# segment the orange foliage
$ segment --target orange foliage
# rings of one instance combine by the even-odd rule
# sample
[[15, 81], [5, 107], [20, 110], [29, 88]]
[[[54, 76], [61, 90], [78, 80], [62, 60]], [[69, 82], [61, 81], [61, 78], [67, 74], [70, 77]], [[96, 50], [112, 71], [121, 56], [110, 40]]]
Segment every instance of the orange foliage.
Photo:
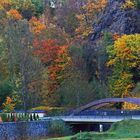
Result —
[[8, 11], [7, 14], [8, 16], [16, 20], [18, 20], [22, 19], [22, 17], [17, 10], [13, 9], [12, 9]]
[[76, 16], [79, 22], [79, 25], [77, 29], [76, 28], [76, 33], [78, 38], [86, 38], [90, 33], [91, 31], [92, 33], [92, 26], [93, 20], [94, 20], [96, 16], [95, 17], [96, 13], [97, 13], [104, 9], [107, 3], [107, 0], [97, 0], [99, 1], [88, 0], [86, 4], [86, 6], [85, 4], [82, 8], [82, 10], [81, 14], [80, 14]]
[[114, 40], [116, 40], [120, 38], [121, 36], [118, 34], [114, 34], [113, 36]]
[[57, 57], [53, 62], [53, 64], [48, 67], [48, 77], [50, 82], [49, 89], [50, 92], [54, 92], [57, 88], [60, 83], [62, 82], [65, 77], [65, 73], [64, 72], [65, 68], [71, 64], [71, 60], [69, 56], [68, 55], [67, 50], [68, 46], [60, 46], [59, 50], [58, 51]]
[[56, 59], [57, 58], [57, 54], [59, 47], [57, 44], [57, 41], [52, 39], [44, 40], [38, 41], [40, 40], [35, 39], [37, 40], [34, 40], [33, 45], [35, 49], [34, 54], [40, 57], [40, 58], [43, 64], [44, 63], [48, 63]]
[[62, 79], [63, 81], [64, 76], [63, 78], [63, 74], [62, 74], [65, 69], [69, 64], [70, 66], [71, 60], [71, 58], [69, 56], [67, 51], [68, 47], [67, 45], [63, 45], [65, 46], [60, 46], [60, 49], [58, 51], [57, 57], [54, 61], [54, 64], [49, 68], [50, 78], [51, 80], [55, 80], [54, 79], [59, 82], [61, 82]]
[[31, 28], [34, 33], [37, 34], [42, 33], [40, 32], [46, 29], [46, 26], [35, 17], [32, 17], [32, 19], [30, 21]]
[[68, 45], [59, 46], [57, 41], [52, 39], [44, 40], [38, 41], [40, 40], [35, 39], [33, 44], [35, 51], [34, 50], [34, 55], [38, 56], [41, 59], [42, 63], [48, 66], [48, 85], [49, 91], [50, 93], [54, 92], [57, 88], [59, 84], [60, 84], [64, 77], [64, 71], [66, 67], [70, 64], [70, 58], [67, 51], [68, 49]]
[[107, 3], [107, 0], [97, 0], [99, 1], [88, 0], [87, 4], [84, 6], [83, 7], [84, 10], [88, 11], [88, 13], [92, 13], [93, 15], [93, 10], [98, 11], [96, 12], [103, 10]]

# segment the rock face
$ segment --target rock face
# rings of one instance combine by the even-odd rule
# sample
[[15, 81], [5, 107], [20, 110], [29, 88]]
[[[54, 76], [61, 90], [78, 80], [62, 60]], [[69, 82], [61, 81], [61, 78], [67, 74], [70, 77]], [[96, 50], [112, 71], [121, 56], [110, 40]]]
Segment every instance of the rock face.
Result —
[[140, 33], [140, 9], [123, 9], [122, 6], [123, 2], [124, 4], [124, 0], [109, 0], [107, 7], [97, 16], [97, 21], [93, 23], [94, 32], [90, 35], [88, 43], [85, 45], [84, 50], [84, 56], [86, 60], [87, 64], [87, 68], [88, 72], [89, 73], [91, 78], [94, 76], [96, 76], [95, 72], [98, 71], [100, 72], [99, 76], [99, 80], [101, 80], [101, 81], [106, 79], [105, 77], [107, 74], [107, 70], [105, 67], [105, 61], [99, 64], [99, 58], [102, 59], [100, 56], [99, 51], [104, 47], [99, 43], [102, 37], [103, 33], [104, 32], [108, 32], [114, 34], [121, 34], [119, 35], [125, 34], [129, 34]]
[[104, 11], [99, 14], [97, 18], [98, 18], [98, 23], [95, 23], [93, 24], [94, 32], [91, 37], [90, 39], [93, 41], [97, 39], [100, 35], [103, 30], [105, 30], [112, 33], [125, 34], [129, 34], [140, 33], [140, 10], [132, 9], [124, 9], [122, 8], [123, 0], [119, 1], [114, 0], [110, 0], [107, 7], [106, 7]]

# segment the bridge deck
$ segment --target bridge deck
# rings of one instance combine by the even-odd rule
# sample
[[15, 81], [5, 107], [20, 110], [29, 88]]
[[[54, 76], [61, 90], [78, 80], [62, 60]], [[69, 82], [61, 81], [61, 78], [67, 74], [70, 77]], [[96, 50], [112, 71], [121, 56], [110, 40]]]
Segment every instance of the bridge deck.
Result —
[[42, 120], [62, 120], [66, 122], [70, 122], [73, 123], [71, 122], [75, 123], [73, 122], [77, 123], [79, 122], [80, 123], [84, 122], [86, 123], [101, 122], [107, 123], [108, 122], [115, 122], [123, 120], [133, 119], [140, 120], [140, 115], [136, 115], [132, 116], [116, 116], [118, 117], [114, 116], [64, 116], [48, 117], [43, 117]]

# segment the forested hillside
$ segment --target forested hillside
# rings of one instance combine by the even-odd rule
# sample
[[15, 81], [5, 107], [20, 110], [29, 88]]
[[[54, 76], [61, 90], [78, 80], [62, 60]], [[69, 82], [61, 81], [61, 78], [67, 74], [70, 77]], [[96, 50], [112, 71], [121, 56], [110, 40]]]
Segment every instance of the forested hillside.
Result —
[[[35, 107], [43, 106], [54, 107], [62, 107], [69, 108], [79, 106], [98, 99], [109, 97], [139, 97], [140, 91], [140, 0], [65, 0], [2, 0], [0, 3], [0, 107], [5, 110], [24, 109], [26, 110]], [[122, 108], [134, 108], [136, 107], [129, 104], [123, 104]]]

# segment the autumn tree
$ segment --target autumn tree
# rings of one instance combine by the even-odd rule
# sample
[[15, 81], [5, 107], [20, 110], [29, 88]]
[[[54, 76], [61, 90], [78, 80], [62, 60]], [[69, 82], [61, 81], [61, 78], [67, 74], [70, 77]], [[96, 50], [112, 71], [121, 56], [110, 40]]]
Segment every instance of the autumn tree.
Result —
[[[70, 63], [70, 58], [68, 54], [68, 41], [67, 36], [64, 31], [52, 22], [53, 23], [48, 23], [47, 19], [46, 18], [46, 22], [47, 25], [40, 21], [43, 21], [36, 18], [34, 16], [30, 21], [31, 32], [32, 31], [34, 35], [33, 45], [34, 49], [34, 56], [38, 57], [41, 61], [44, 66], [45, 69], [44, 70], [43, 75], [45, 75], [42, 85], [42, 89], [41, 91], [44, 98], [44, 102], [50, 104], [47, 102], [51, 102], [51, 105], [54, 105], [55, 99], [56, 98], [55, 93], [56, 89], [58, 88], [60, 83], [63, 81], [64, 77], [64, 70]], [[49, 99], [49, 101], [46, 100]]]
[[[40, 40], [34, 40], [34, 44], [33, 45], [35, 50], [34, 51], [34, 55], [38, 56], [43, 64], [44, 65], [46, 66], [48, 70], [47, 71], [48, 78], [47, 81], [48, 81], [46, 86], [48, 86], [48, 95], [46, 96], [50, 96], [50, 99], [53, 95], [53, 99], [54, 98], [53, 94], [56, 90], [63, 79], [64, 74], [63, 72], [66, 66], [69, 65], [70, 59], [69, 55], [68, 57], [67, 48], [69, 47], [64, 45], [62, 46], [57, 45], [57, 41], [56, 40], [48, 39], [49, 40], [44, 40], [38, 41]], [[50, 100], [51, 102], [51, 99]]]
[[17, 10], [12, 9], [7, 12], [7, 22], [4, 29], [4, 34], [3, 38], [6, 42], [4, 44], [7, 51], [8, 63], [8, 76], [10, 80], [14, 86], [14, 90], [12, 94], [15, 97], [19, 96], [22, 101], [24, 109], [27, 110], [27, 108], [33, 106], [29, 100], [33, 99], [34, 100], [39, 101], [39, 96], [36, 96], [36, 87], [40, 86], [39, 84], [34, 87], [32, 83], [37, 83], [38, 79], [39, 78], [41, 78], [40, 74], [41, 72], [42, 66], [39, 60], [39, 59], [34, 56], [33, 55], [33, 49], [32, 44], [33, 38], [33, 34], [30, 29], [29, 22], [26, 20], [22, 20], [22, 17]]
[[31, 28], [31, 32], [32, 30], [33, 34], [37, 35], [41, 33], [42, 31], [46, 29], [46, 26], [42, 23], [35, 17], [32, 17], [30, 21], [29, 21]]
[[7, 10], [11, 7], [13, 3], [12, 0], [4, 0], [0, 1], [0, 9], [4, 9]]
[[115, 42], [113, 46], [109, 46], [108, 49], [109, 57], [108, 66], [112, 67], [113, 68], [113, 72], [112, 75], [109, 80], [109, 86], [112, 96], [117, 97], [125, 97], [132, 96], [130, 92], [131, 92], [135, 85], [139, 80], [139, 73], [140, 55], [140, 47], [139, 49], [140, 42], [140, 36], [139, 34], [136, 34], [132, 35], [124, 35], [117, 40]]
[[7, 16], [11, 19], [19, 20], [23, 18], [22, 17], [18, 11], [14, 9], [11, 9], [7, 12]]
[[94, 29], [92, 29], [92, 24], [94, 19], [95, 21], [97, 13], [104, 9], [107, 3], [107, 0], [100, 0], [96, 1], [92, 0], [88, 0], [86, 4], [82, 7], [81, 13], [76, 16], [78, 20], [79, 24], [78, 28], [76, 30], [77, 37], [80, 38], [78, 37], [85, 39], [83, 38], [87, 38], [87, 37], [90, 33], [94, 31]]

